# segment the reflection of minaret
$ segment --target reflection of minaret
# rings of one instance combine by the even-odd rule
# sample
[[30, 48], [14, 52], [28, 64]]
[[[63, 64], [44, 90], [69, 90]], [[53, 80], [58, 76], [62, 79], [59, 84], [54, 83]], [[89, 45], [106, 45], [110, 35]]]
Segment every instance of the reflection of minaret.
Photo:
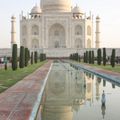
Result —
[[96, 48], [100, 48], [100, 17], [98, 15], [96, 18]]
[[103, 80], [103, 87], [107, 86], [106, 85], [106, 80]]
[[13, 44], [16, 44], [16, 18], [17, 17], [13, 16], [11, 18], [11, 48]]
[[90, 101], [90, 105], [93, 99], [93, 82], [92, 78], [91, 78], [88, 76], [86, 76], [86, 100]]
[[112, 84], [112, 88], [115, 88], [115, 84]]
[[99, 100], [100, 98], [100, 91], [99, 93], [100, 87], [99, 89], [100, 83], [100, 78], [97, 78], [96, 83], [96, 100]]

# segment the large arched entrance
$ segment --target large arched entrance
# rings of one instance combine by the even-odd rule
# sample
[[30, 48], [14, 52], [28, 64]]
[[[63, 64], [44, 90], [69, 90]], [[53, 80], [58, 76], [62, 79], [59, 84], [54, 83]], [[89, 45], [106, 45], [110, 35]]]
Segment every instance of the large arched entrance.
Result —
[[65, 30], [63, 26], [59, 24], [55, 23], [57, 24], [52, 25], [50, 29], [49, 30], [49, 36], [48, 47], [51, 48], [66, 48], [65, 34]]

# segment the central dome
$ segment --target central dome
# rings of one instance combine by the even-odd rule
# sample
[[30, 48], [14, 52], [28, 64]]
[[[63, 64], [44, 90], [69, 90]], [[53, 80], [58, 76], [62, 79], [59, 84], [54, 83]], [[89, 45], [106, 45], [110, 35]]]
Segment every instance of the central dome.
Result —
[[41, 8], [43, 12], [70, 12], [71, 10], [71, 0], [41, 0]]

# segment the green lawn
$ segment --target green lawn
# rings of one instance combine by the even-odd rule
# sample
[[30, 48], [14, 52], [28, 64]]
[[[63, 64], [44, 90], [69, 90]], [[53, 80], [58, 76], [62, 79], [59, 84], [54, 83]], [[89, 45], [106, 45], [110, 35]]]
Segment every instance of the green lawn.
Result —
[[99, 68], [106, 70], [107, 70], [120, 73], [120, 65], [116, 65], [113, 69], [113, 67], [110, 66], [112, 65], [106, 65], [106, 66], [94, 64], [95, 65], [91, 64], [85, 64], [88, 65]]
[[0, 94], [2, 92], [16, 83], [21, 80], [26, 76], [33, 72], [45, 63], [46, 61], [42, 62], [40, 62], [36, 64], [30, 65], [29, 66], [22, 69], [17, 69], [16, 71], [12, 71], [11, 67], [10, 69], [9, 67], [7, 71], [3, 70], [5, 69], [0, 69]]

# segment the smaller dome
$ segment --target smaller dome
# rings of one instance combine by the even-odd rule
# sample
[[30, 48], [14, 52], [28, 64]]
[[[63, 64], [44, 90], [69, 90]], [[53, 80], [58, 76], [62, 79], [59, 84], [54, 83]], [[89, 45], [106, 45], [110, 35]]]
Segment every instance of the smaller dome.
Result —
[[16, 19], [16, 17], [14, 15], [10, 18], [12, 19]]
[[97, 15], [96, 19], [100, 19], [99, 15], [98, 17]]
[[40, 14], [41, 12], [41, 10], [39, 6], [36, 5], [32, 8], [31, 13], [32, 14]]
[[76, 5], [72, 10], [73, 13], [82, 13], [81, 9], [79, 9], [81, 8]]

